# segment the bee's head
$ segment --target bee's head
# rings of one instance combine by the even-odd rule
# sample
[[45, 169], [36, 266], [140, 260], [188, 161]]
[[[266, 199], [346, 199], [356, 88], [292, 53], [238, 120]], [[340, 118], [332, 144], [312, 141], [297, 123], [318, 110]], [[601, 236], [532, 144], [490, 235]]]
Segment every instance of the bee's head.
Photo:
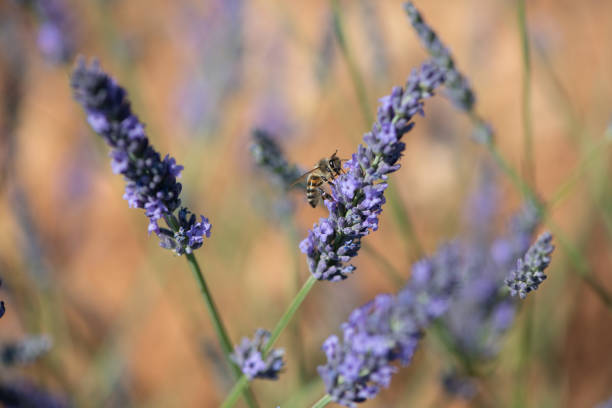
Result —
[[334, 174], [339, 175], [341, 171], [342, 167], [341, 166], [341, 159], [337, 157], [337, 149], [333, 154], [328, 160], [327, 164], [329, 168]]

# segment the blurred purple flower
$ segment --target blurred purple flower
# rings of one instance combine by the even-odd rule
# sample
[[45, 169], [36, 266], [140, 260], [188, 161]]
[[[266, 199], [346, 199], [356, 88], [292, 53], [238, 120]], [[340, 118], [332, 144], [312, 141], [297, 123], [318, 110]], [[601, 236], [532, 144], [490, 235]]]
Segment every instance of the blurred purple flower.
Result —
[[0, 345], [0, 362], [2, 366], [7, 367], [32, 363], [48, 352], [52, 346], [52, 341], [48, 336], [44, 335], [38, 336], [30, 336], [18, 342], [11, 342]]
[[389, 68], [388, 63], [388, 54], [387, 43], [384, 39], [377, 7], [375, 7], [376, 3], [370, 0], [362, 0], [359, 2], [360, 10], [360, 15], [364, 32], [369, 43], [370, 57], [374, 69], [374, 77], [380, 79], [388, 77]]
[[253, 158], [256, 164], [266, 171], [277, 180], [284, 189], [288, 189], [294, 181], [302, 175], [303, 171], [294, 165], [290, 165], [286, 159], [284, 153], [272, 134], [265, 130], [256, 128], [252, 132], [252, 143], [250, 149]]
[[374, 300], [352, 312], [347, 323], [342, 324], [343, 340], [332, 334], [324, 343], [322, 348], [327, 358], [327, 364], [318, 367], [319, 374], [325, 383], [326, 389], [332, 400], [344, 406], [353, 407], [358, 403], [374, 398], [382, 387], [389, 387], [392, 375], [398, 370], [394, 363], [398, 362], [403, 366], [409, 364], [412, 358], [425, 329], [435, 320], [446, 312], [457, 286], [457, 281], [454, 271], [459, 258], [458, 248], [452, 244], [443, 247], [432, 257], [415, 263], [410, 281], [396, 296], [385, 294], [377, 296]]
[[532, 291], [535, 291], [546, 278], [544, 271], [550, 263], [550, 255], [555, 248], [551, 244], [552, 236], [548, 231], [539, 236], [535, 243], [528, 249], [525, 255], [517, 260], [516, 268], [511, 271], [505, 281], [506, 285], [510, 290], [512, 296], [518, 296], [522, 299], [526, 298], [527, 294]]
[[345, 165], [346, 173], [339, 176], [330, 184], [333, 200], [324, 200], [329, 212], [329, 217], [320, 219], [300, 245], [301, 251], [307, 255], [307, 261], [310, 271], [317, 279], [335, 281], [345, 279], [356, 268], [348, 263], [357, 253], [360, 247], [361, 238], [378, 229], [378, 217], [385, 202], [384, 191], [387, 186], [386, 180], [389, 174], [401, 168], [398, 162], [405, 147], [400, 138], [413, 127], [412, 117], [418, 113], [423, 114], [423, 99], [431, 97], [435, 89], [444, 79], [439, 70], [434, 64], [424, 63], [419, 70], [414, 70], [408, 78], [405, 88], [395, 87], [391, 94], [380, 99], [377, 122], [373, 126], [372, 130], [363, 136], [364, 145], [359, 145], [358, 150]]
[[448, 331], [457, 350], [469, 359], [477, 361], [493, 357], [497, 352], [500, 338], [512, 324], [515, 316], [516, 302], [503, 292], [504, 280], [518, 258], [524, 254], [528, 247], [533, 233], [538, 224], [537, 212], [533, 206], [527, 205], [511, 220], [508, 234], [495, 238], [491, 227], [494, 223], [494, 217], [498, 207], [498, 191], [495, 185], [494, 174], [485, 168], [481, 173], [482, 177], [479, 187], [469, 200], [468, 208], [466, 212], [469, 230], [457, 243], [461, 249], [461, 261], [457, 265], [456, 273], [462, 284], [452, 305], [442, 322]]
[[7, 408], [58, 408], [66, 408], [70, 406], [65, 400], [27, 381], [17, 381], [5, 382], [3, 380], [0, 384], [0, 405]]
[[270, 379], [274, 380], [278, 379], [278, 375], [284, 366], [283, 356], [285, 352], [281, 349], [271, 349], [264, 357], [263, 349], [270, 338], [270, 333], [263, 329], [258, 329], [255, 334], [253, 340], [247, 338], [243, 338], [241, 344], [235, 347], [234, 351], [230, 358], [238, 365], [250, 381], [255, 378]]
[[72, 60], [75, 50], [74, 25], [70, 15], [70, 11], [67, 4], [62, 0], [35, 0], [35, 6], [40, 22], [37, 39], [37, 43], [41, 52], [46, 59], [53, 63], [66, 63]]
[[215, 130], [222, 112], [222, 105], [240, 84], [242, 73], [242, 62], [244, 42], [243, 27], [244, 0], [215, 0], [208, 3], [206, 15], [193, 7], [185, 7], [180, 26], [186, 30], [187, 43], [199, 57], [194, 68], [185, 75], [186, 80], [179, 88], [176, 99], [177, 111], [182, 120], [194, 131], [202, 131], [211, 132]]
[[[178, 254], [188, 253], [201, 246], [203, 236], [209, 237], [211, 226], [205, 217], [201, 215], [201, 222], [195, 222], [195, 216], [189, 216], [189, 211], [185, 208], [180, 209], [178, 218], [173, 214], [181, 205], [180, 194], [182, 187], [176, 180], [183, 168], [172, 158], [167, 155], [162, 159], [160, 155], [150, 144], [145, 132], [144, 126], [132, 112], [125, 90], [116, 84], [114, 80], [101, 70], [97, 62], [93, 62], [89, 68], [81, 58], [71, 77], [71, 83], [75, 99], [82, 104], [87, 114], [87, 119], [94, 131], [100, 134], [112, 149], [110, 156], [113, 172], [122, 174], [126, 182], [124, 197], [132, 208], [142, 208], [149, 219], [149, 232], [154, 231], [160, 238], [162, 247], [172, 249]], [[173, 231], [159, 227], [158, 222], [161, 218], [165, 219]]]

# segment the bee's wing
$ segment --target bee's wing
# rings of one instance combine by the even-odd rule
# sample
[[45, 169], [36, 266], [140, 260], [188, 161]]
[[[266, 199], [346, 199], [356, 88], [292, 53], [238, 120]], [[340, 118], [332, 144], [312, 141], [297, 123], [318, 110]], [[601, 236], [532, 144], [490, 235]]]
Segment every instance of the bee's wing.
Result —
[[303, 174], [290, 184], [288, 188], [290, 188], [303, 181], [304, 177], [318, 169], [317, 167], [314, 168], [308, 171]]

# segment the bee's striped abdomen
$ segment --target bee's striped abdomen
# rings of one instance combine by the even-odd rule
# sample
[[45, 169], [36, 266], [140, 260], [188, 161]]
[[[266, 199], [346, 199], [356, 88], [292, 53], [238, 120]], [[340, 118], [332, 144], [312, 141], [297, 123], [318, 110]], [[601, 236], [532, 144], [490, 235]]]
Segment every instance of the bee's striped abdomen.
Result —
[[306, 190], [307, 200], [311, 207], [315, 208], [319, 200], [321, 195], [320, 190], [320, 186], [324, 183], [324, 178], [312, 172], [308, 177], [307, 182], [307, 186]]

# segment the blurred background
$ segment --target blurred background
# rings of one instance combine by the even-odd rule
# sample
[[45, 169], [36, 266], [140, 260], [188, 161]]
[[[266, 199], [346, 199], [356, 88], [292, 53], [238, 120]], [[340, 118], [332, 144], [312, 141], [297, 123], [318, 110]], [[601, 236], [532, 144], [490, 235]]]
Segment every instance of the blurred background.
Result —
[[[28, 364], [0, 365], [0, 391], [15, 387], [34, 394], [44, 390], [57, 400], [84, 407], [217, 407], [233, 384], [187, 262], [158, 247], [158, 239], [146, 234], [147, 220], [142, 211], [129, 209], [123, 196], [124, 182], [110, 171], [107, 146], [88, 128], [82, 108], [72, 99], [68, 80], [77, 55], [96, 59], [124, 87], [154, 146], [183, 164], [183, 203], [212, 220], [212, 235], [197, 254], [234, 344], [260, 326], [271, 330], [309, 272], [297, 245], [316, 221], [327, 214], [324, 208], [311, 209], [301, 192], [286, 193], [256, 167], [249, 151], [254, 126], [273, 133], [290, 161], [306, 169], [338, 148], [340, 157], [350, 157], [368, 127], [333, 22], [340, 21], [347, 49], [362, 78], [367, 105], [374, 115], [377, 102], [427, 57], [402, 8], [402, 1], [339, 1], [336, 11], [329, 1], [290, 2], [271, 0], [144, 1], [4, 0], [0, 3], [0, 172], [0, 279], [0, 298], [6, 303], [6, 314], [0, 321], [0, 345], [35, 338], [47, 352]], [[544, 286], [528, 300], [534, 324], [524, 325], [524, 307], [506, 336], [482, 394], [497, 394], [501, 406], [511, 406], [523, 327], [530, 327], [533, 345], [526, 374], [529, 407], [591, 407], [612, 395], [612, 312], [578, 273], [587, 270], [608, 292], [612, 291], [612, 209], [608, 145], [591, 150], [602, 138], [612, 116], [612, 2], [531, 0], [526, 7], [530, 43], [535, 170], [533, 184], [544, 201], [557, 196], [560, 186], [567, 186], [547, 220], [581, 255], [583, 269], [568, 261], [568, 252], [557, 248]], [[406, 138], [407, 150], [391, 183], [411, 218], [424, 255], [433, 253], [438, 245], [464, 233], [466, 202], [485, 171], [493, 177], [500, 197], [495, 226], [502, 232], [510, 215], [520, 207], [520, 194], [492, 164], [486, 149], [473, 141], [470, 121], [443, 98], [432, 98]], [[356, 274], [342, 283], [319, 282], [277, 344], [287, 351], [288, 366], [278, 381], [255, 381], [251, 384], [262, 406], [309, 407], [326, 391], [315, 370], [326, 359], [319, 347], [330, 334], [338, 334], [350, 311], [382, 292], [396, 292], [399, 286], [384, 273], [386, 261], [406, 279], [419, 254], [386, 207], [378, 231], [365, 239], [370, 248], [355, 259]], [[522, 60], [516, 1], [431, 0], [414, 3], [451, 51], [477, 93], [477, 110], [494, 127], [500, 152], [520, 171], [525, 167], [521, 109]], [[363, 407], [435, 407], [494, 406], [489, 398], [464, 399], [445, 394], [439, 377], [446, 364], [443, 352], [427, 336], [411, 365], [394, 377], [390, 388]]]

